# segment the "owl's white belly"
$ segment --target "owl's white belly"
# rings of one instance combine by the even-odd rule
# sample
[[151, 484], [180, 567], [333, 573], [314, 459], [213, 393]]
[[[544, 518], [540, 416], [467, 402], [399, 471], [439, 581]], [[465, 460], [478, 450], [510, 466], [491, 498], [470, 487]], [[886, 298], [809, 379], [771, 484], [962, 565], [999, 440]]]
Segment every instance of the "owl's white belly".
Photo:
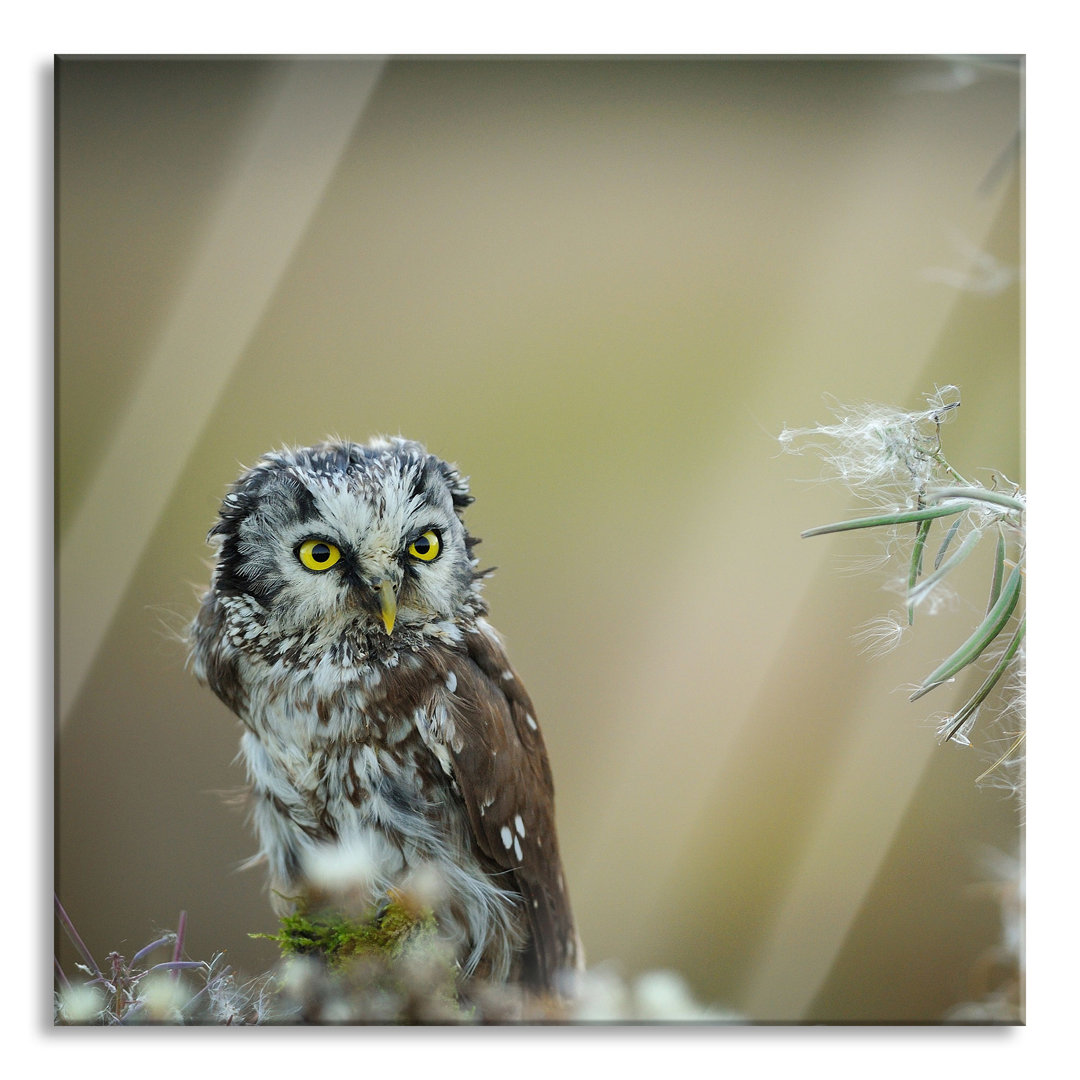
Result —
[[[376, 700], [352, 687], [347, 707], [320, 709], [304, 696], [252, 695], [261, 708], [247, 718], [249, 726], [240, 743], [254, 797], [253, 818], [270, 875], [272, 895], [279, 912], [288, 909], [290, 899], [311, 889], [342, 893], [378, 908], [391, 890], [418, 886], [434, 900], [439, 926], [465, 952], [467, 971], [484, 959], [501, 978], [520, 942], [520, 915], [513, 895], [499, 888], [478, 863], [470, 839], [466, 814], [431, 731], [442, 717], [430, 717], [418, 706], [412, 716], [385, 716]], [[434, 709], [442, 714], [446, 708], [436, 701]]]

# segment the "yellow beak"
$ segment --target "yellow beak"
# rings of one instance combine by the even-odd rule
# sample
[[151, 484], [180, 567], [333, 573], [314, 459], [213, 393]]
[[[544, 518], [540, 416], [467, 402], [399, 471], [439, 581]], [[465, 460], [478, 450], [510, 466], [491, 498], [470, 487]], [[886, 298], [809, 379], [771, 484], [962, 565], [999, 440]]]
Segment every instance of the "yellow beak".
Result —
[[392, 635], [397, 612], [397, 603], [395, 591], [390, 581], [384, 579], [379, 586], [379, 598], [382, 618], [388, 635]]

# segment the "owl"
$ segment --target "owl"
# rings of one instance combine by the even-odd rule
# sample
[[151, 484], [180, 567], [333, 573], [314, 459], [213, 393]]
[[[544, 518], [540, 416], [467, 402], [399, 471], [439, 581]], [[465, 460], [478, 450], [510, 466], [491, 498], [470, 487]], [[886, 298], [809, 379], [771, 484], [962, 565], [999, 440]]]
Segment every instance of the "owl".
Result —
[[242, 721], [241, 753], [250, 786], [252, 818], [278, 911], [309, 888], [311, 868], [322, 858], [363, 851], [371, 903], [377, 907], [421, 873], [437, 874], [436, 921], [454, 951], [462, 974], [518, 983], [542, 993], [557, 988], [582, 959], [557, 843], [551, 770], [533, 705], [487, 617], [483, 580], [462, 515], [472, 501], [465, 476], [415, 442], [393, 437], [360, 444], [339, 441], [267, 453], [229, 488], [208, 539], [217, 549], [211, 582], [191, 629], [193, 671]]

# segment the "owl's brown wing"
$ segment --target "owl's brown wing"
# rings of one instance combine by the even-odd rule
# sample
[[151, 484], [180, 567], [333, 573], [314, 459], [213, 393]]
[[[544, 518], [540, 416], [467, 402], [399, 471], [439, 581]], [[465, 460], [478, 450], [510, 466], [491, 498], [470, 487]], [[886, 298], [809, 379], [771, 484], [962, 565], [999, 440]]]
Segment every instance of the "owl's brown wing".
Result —
[[477, 631], [466, 634], [466, 654], [455, 653], [450, 669], [454, 675], [453, 712], [456, 737], [448, 742], [453, 769], [479, 850], [498, 880], [521, 896], [530, 938], [522, 957], [522, 982], [540, 990], [553, 990], [558, 972], [577, 968], [579, 948], [561, 863], [555, 826], [553, 781], [544, 744], [528, 695], [510, 665], [499, 639], [484, 622]]

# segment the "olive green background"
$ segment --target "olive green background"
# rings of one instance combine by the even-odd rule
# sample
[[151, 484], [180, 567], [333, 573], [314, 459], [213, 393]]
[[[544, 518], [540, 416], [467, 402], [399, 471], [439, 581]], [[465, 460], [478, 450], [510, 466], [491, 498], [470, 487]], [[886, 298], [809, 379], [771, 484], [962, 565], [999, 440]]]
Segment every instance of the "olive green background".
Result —
[[[1004, 793], [974, 787], [986, 754], [936, 744], [934, 725], [977, 674], [910, 705], [905, 692], [967, 635], [985, 605], [986, 560], [970, 560], [969, 590], [884, 660], [859, 655], [853, 628], [899, 605], [882, 572], [843, 573], [876, 547], [870, 535], [799, 539], [799, 532], [860, 508], [814, 459], [780, 455], [778, 432], [831, 419], [824, 396], [918, 408], [937, 385], [959, 384], [964, 404], [944, 433], [946, 454], [961, 471], [987, 481], [992, 468], [1022, 483], [1022, 162], [1015, 153], [1023, 93], [1016, 65], [935, 59], [616, 59], [164, 60], [71, 58], [57, 61], [57, 758], [55, 804], [57, 892], [94, 953], [133, 952], [188, 911], [188, 952], [199, 959], [225, 948], [234, 967], [253, 975], [273, 962], [273, 946], [246, 935], [274, 928], [259, 872], [235, 869], [254, 848], [243, 818], [221, 795], [241, 785], [237, 720], [189, 674], [178, 636], [208, 578], [206, 536], [227, 483], [267, 448], [400, 431], [472, 476], [471, 532], [482, 537], [492, 615], [537, 706], [556, 776], [561, 848], [590, 963], [628, 975], [659, 967], [682, 972], [696, 996], [760, 1021], [932, 1021], [985, 988], [981, 975], [1003, 930], [987, 852], [1017, 855], [1023, 814]], [[996, 284], [980, 271], [976, 248], [1005, 270]]]

